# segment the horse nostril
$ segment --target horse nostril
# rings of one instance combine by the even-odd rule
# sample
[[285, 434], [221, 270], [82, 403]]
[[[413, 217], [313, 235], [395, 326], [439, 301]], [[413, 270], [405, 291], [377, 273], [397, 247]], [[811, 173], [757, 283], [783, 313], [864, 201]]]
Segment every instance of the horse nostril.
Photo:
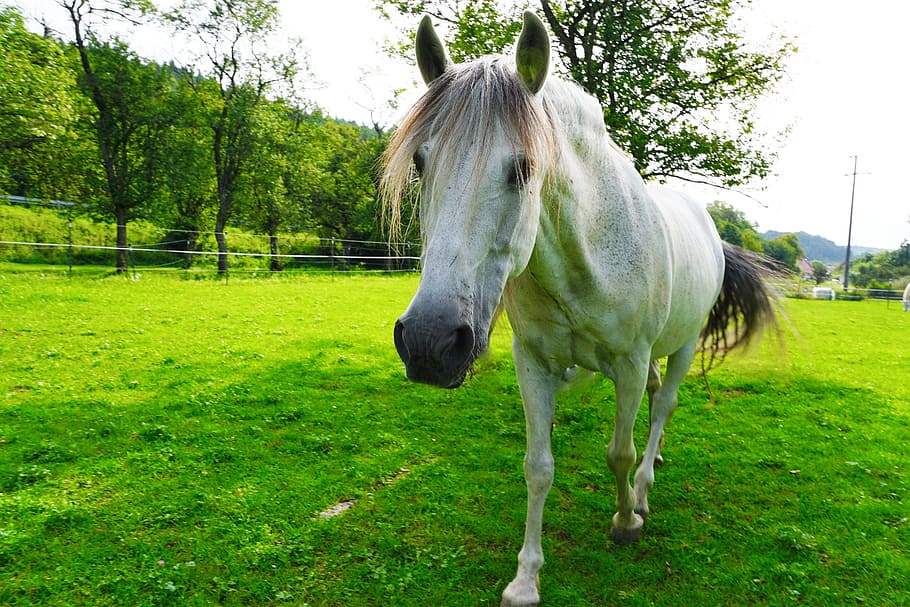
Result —
[[410, 358], [410, 351], [405, 341], [404, 332], [404, 326], [401, 320], [397, 320], [394, 327], [394, 343], [401, 360], [407, 364]]
[[445, 362], [451, 368], [458, 368], [463, 366], [466, 361], [473, 358], [475, 343], [475, 335], [471, 326], [465, 324], [458, 327], [448, 335], [440, 340], [438, 351], [440, 360]]

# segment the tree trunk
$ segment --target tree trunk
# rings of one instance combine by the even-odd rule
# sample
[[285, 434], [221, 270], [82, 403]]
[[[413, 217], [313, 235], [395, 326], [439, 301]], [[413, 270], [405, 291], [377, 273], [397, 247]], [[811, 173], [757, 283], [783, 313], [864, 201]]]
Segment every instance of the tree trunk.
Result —
[[278, 243], [278, 236], [276, 232], [270, 231], [269, 237], [270, 243], [270, 252], [272, 256], [270, 259], [270, 271], [276, 272], [284, 269], [278, 256], [279, 252]]
[[125, 209], [119, 207], [115, 209], [116, 212], [117, 256], [116, 264], [117, 268], [117, 273], [124, 273], [128, 271], [129, 267], [129, 257], [127, 237], [127, 218]]
[[186, 270], [190, 269], [194, 262], [194, 252], [197, 247], [198, 233], [194, 231], [188, 231], [186, 238], [186, 244], [185, 244], [187, 253], [185, 255], [183, 267]]
[[217, 265], [219, 274], [228, 274], [227, 245], [226, 236], [224, 232], [228, 214], [223, 202], [216, 217], [215, 233], [218, 249], [218, 261]]

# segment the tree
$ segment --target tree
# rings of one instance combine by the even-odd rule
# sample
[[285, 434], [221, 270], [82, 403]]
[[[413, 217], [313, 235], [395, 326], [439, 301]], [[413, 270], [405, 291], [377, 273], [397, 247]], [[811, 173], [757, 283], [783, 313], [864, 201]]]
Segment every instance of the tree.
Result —
[[21, 14], [13, 8], [2, 8], [0, 12], [0, 191], [31, 197], [73, 200], [83, 192], [85, 169], [97, 155], [90, 136], [86, 137], [79, 119], [85, 109], [82, 96], [76, 85], [75, 64], [60, 45], [52, 39], [31, 33], [26, 28]]
[[376, 222], [376, 185], [374, 169], [378, 158], [382, 151], [383, 141], [378, 139], [369, 131], [351, 124], [332, 121], [326, 121], [323, 128], [328, 139], [325, 143], [328, 147], [319, 187], [310, 194], [310, 210], [318, 233], [325, 237], [333, 238], [366, 240], [373, 236]]
[[293, 219], [300, 216], [299, 209], [289, 197], [288, 185], [291, 179], [293, 142], [292, 124], [289, 109], [281, 102], [261, 103], [254, 116], [252, 154], [256, 160], [240, 178], [238, 196], [244, 203], [240, 212], [257, 231], [265, 232], [269, 237], [270, 271], [281, 271], [278, 239], [280, 230], [289, 226]]
[[12, 7], [0, 8], [0, 135], [0, 152], [16, 149], [27, 149], [47, 140], [63, 136], [67, 127], [76, 117], [73, 97], [76, 93], [71, 72], [62, 49], [52, 40], [29, 32], [20, 13]]
[[158, 145], [165, 126], [161, 120], [160, 104], [167, 91], [165, 73], [157, 66], [144, 63], [120, 41], [100, 42], [91, 22], [92, 16], [131, 20], [151, 9], [148, 2], [124, 0], [105, 2], [101, 0], [61, 0], [60, 4], [68, 13], [73, 30], [75, 47], [81, 67], [80, 86], [92, 102], [96, 111], [93, 122], [107, 189], [106, 201], [99, 210], [103, 213], [112, 215], [116, 222], [117, 244], [117, 272], [124, 272], [128, 270], [127, 223], [142, 214], [141, 208], [152, 196], [152, 190], [155, 186], [153, 155], [148, 153]]
[[729, 243], [760, 253], [764, 252], [764, 241], [757, 231], [755, 225], [748, 220], [744, 213], [727, 204], [720, 201], [713, 201], [706, 209], [711, 216], [721, 238]]
[[286, 54], [270, 54], [266, 45], [278, 28], [278, 0], [186, 0], [165, 17], [176, 29], [203, 46], [207, 78], [198, 81], [196, 89], [209, 111], [209, 126], [212, 131], [212, 155], [218, 203], [215, 225], [215, 234], [218, 245], [218, 273], [228, 273], [226, 229], [232, 215], [240, 177], [250, 166], [253, 156], [253, 115], [265, 98], [265, 94], [278, 85], [291, 83], [299, 67], [293, 50]]
[[824, 262], [817, 260], [811, 261], [812, 273], [813, 278], [816, 284], [820, 284], [830, 278], [830, 273], [828, 267]]
[[768, 176], [774, 157], [755, 127], [755, 100], [774, 89], [784, 73], [784, 62], [796, 49], [785, 37], [768, 42], [766, 52], [751, 49], [734, 15], [750, 0], [704, 0], [680, 2], [676, 0], [540, 0], [533, 2], [498, 2], [494, 0], [380, 0], [380, 7], [388, 17], [390, 9], [405, 15], [427, 13], [450, 25], [449, 49], [455, 61], [510, 47], [517, 31], [520, 10], [529, 4], [542, 13], [553, 33], [563, 69], [602, 104], [606, 124], [617, 144], [629, 152], [643, 177], [676, 177], [692, 181], [715, 182], [730, 187]]
[[876, 254], [867, 253], [856, 260], [855, 264], [851, 264], [850, 283], [861, 288], [890, 288], [894, 281], [910, 275], [910, 242], [904, 241], [899, 248], [893, 251], [886, 251]]
[[215, 177], [211, 160], [211, 133], [208, 122], [208, 117], [198, 95], [190, 85], [193, 75], [171, 64], [168, 68], [171, 87], [171, 94], [162, 110], [167, 116], [168, 128], [164, 136], [162, 145], [157, 149], [159, 171], [166, 187], [159, 189], [156, 200], [155, 217], [159, 224], [171, 228], [165, 239], [176, 248], [186, 250], [184, 268], [190, 268], [194, 262], [200, 233], [212, 230], [216, 196]]
[[799, 242], [798, 235], [791, 233], [787, 233], [764, 243], [764, 254], [769, 258], [775, 260], [783, 267], [793, 271], [798, 271], [798, 261], [803, 258], [805, 254]]

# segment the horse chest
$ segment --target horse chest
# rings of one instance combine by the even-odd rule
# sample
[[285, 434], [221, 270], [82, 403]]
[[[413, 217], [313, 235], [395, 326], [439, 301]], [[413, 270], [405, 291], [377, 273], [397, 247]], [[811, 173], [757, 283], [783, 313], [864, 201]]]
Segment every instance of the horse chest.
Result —
[[644, 304], [638, 297], [624, 297], [622, 293], [597, 289], [590, 281], [576, 279], [574, 286], [562, 281], [545, 281], [531, 272], [527, 272], [508, 284], [505, 300], [507, 311], [516, 336], [529, 349], [556, 368], [579, 366], [592, 370], [608, 372], [610, 363], [617, 357], [635, 350], [651, 337], [642, 316], [646, 314]]

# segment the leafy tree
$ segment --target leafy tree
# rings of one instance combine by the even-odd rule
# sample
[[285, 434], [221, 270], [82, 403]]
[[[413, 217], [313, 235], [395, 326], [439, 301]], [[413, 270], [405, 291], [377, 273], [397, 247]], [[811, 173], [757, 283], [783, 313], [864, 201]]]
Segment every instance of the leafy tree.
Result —
[[888, 262], [894, 267], [910, 274], [910, 241], [904, 240], [899, 248], [892, 252], [888, 253]]
[[77, 200], [88, 195], [93, 178], [92, 169], [97, 163], [97, 145], [93, 143], [92, 133], [80, 119], [89, 109], [76, 84], [76, 64], [63, 47], [51, 38], [36, 35], [26, 29], [21, 15], [13, 8], [2, 8], [0, 12], [0, 191], [32, 197], [69, 200]]
[[211, 134], [204, 106], [191, 85], [192, 75], [174, 66], [168, 66], [171, 92], [162, 110], [166, 114], [168, 127], [161, 146], [157, 149], [159, 173], [166, 187], [160, 188], [156, 199], [155, 218], [161, 225], [171, 228], [165, 240], [172, 244], [174, 248], [187, 250], [184, 267], [189, 268], [193, 264], [200, 234], [212, 230], [216, 196], [215, 177], [211, 160]]
[[330, 121], [322, 128], [329, 129], [331, 152], [327, 155], [320, 188], [314, 191], [310, 198], [311, 213], [317, 225], [317, 232], [323, 236], [345, 239], [369, 239], [375, 235], [376, 215], [375, 203], [376, 187], [374, 169], [376, 161], [381, 152], [383, 143], [362, 128], [349, 124]]
[[755, 100], [773, 90], [784, 74], [786, 60], [796, 48], [784, 37], [768, 42], [765, 52], [752, 49], [734, 15], [750, 0], [706, 0], [682, 2], [675, 0], [549, 0], [501, 2], [494, 0], [379, 0], [380, 10], [388, 17], [392, 11], [408, 16], [427, 13], [450, 25], [449, 50], [456, 61], [511, 47], [520, 24], [519, 11], [529, 6], [541, 12], [552, 30], [564, 70], [602, 103], [606, 123], [616, 143], [630, 152], [640, 173], [646, 177], [676, 177], [692, 181], [715, 181], [730, 187], [768, 176], [774, 157], [755, 127]]
[[375, 166], [386, 139], [376, 137], [375, 124], [373, 129], [331, 119], [317, 111], [310, 114], [291, 112], [291, 130], [284, 135], [283, 147], [288, 159], [288, 171], [286, 181], [288, 196], [299, 212], [294, 220], [306, 224], [319, 235], [327, 238], [368, 240], [380, 238], [376, 217], [375, 198], [376, 193]]
[[47, 140], [63, 136], [67, 127], [75, 118], [73, 78], [62, 49], [53, 40], [33, 34], [26, 29], [22, 16], [14, 7], [2, 7], [0, 11], [0, 135], [0, 152], [16, 149], [27, 149]]
[[291, 83], [298, 68], [295, 53], [275, 54], [268, 52], [267, 44], [278, 28], [278, 0], [184, 0], [175, 10], [166, 15], [166, 19], [179, 31], [203, 45], [206, 65], [203, 71], [207, 77], [198, 81], [197, 90], [209, 113], [209, 126], [212, 131], [212, 155], [218, 202], [214, 233], [218, 244], [218, 272], [228, 272], [226, 228], [233, 212], [241, 175], [254, 163], [253, 117], [259, 105], [264, 102], [266, 93], [283, 83]]
[[161, 121], [160, 103], [167, 91], [165, 75], [159, 67], [145, 63], [120, 41], [101, 42], [93, 28], [92, 16], [100, 15], [104, 18], [133, 19], [149, 10], [151, 5], [146, 2], [124, 0], [105, 2], [101, 0], [61, 0], [60, 4], [68, 13], [74, 36], [74, 44], [81, 67], [80, 85], [96, 109], [93, 121], [108, 196], [98, 210], [113, 217], [116, 221], [117, 243], [117, 272], [128, 270], [127, 223], [143, 213], [142, 207], [152, 196], [155, 185], [153, 155], [148, 152], [159, 145], [164, 126]]
[[797, 235], [792, 233], [787, 233], [764, 243], [764, 254], [768, 257], [777, 261], [780, 265], [793, 271], [798, 271], [798, 261], [804, 257], [804, 252], [801, 246]]
[[253, 152], [256, 162], [239, 179], [238, 197], [243, 203], [241, 213], [255, 229], [268, 234], [271, 254], [270, 270], [277, 271], [281, 269], [278, 241], [279, 231], [290, 226], [293, 221], [300, 216], [299, 207], [294, 205], [289, 195], [289, 184], [294, 144], [292, 133], [293, 124], [288, 116], [289, 112], [286, 106], [280, 102], [261, 103], [254, 116], [253, 135]]
[[887, 251], [876, 254], [867, 253], [856, 260], [851, 266], [850, 282], [858, 288], [891, 288], [891, 285], [903, 283], [903, 278], [910, 276], [910, 242], [904, 241], [899, 248], [893, 251]]
[[713, 201], [707, 208], [722, 239], [738, 246], [760, 253], [764, 252], [764, 241], [756, 230], [755, 226], [747, 219], [744, 213], [727, 204], [720, 201]]
[[830, 273], [827, 266], [824, 262], [817, 260], [811, 261], [812, 273], [813, 278], [816, 284], [820, 284], [830, 278]]

